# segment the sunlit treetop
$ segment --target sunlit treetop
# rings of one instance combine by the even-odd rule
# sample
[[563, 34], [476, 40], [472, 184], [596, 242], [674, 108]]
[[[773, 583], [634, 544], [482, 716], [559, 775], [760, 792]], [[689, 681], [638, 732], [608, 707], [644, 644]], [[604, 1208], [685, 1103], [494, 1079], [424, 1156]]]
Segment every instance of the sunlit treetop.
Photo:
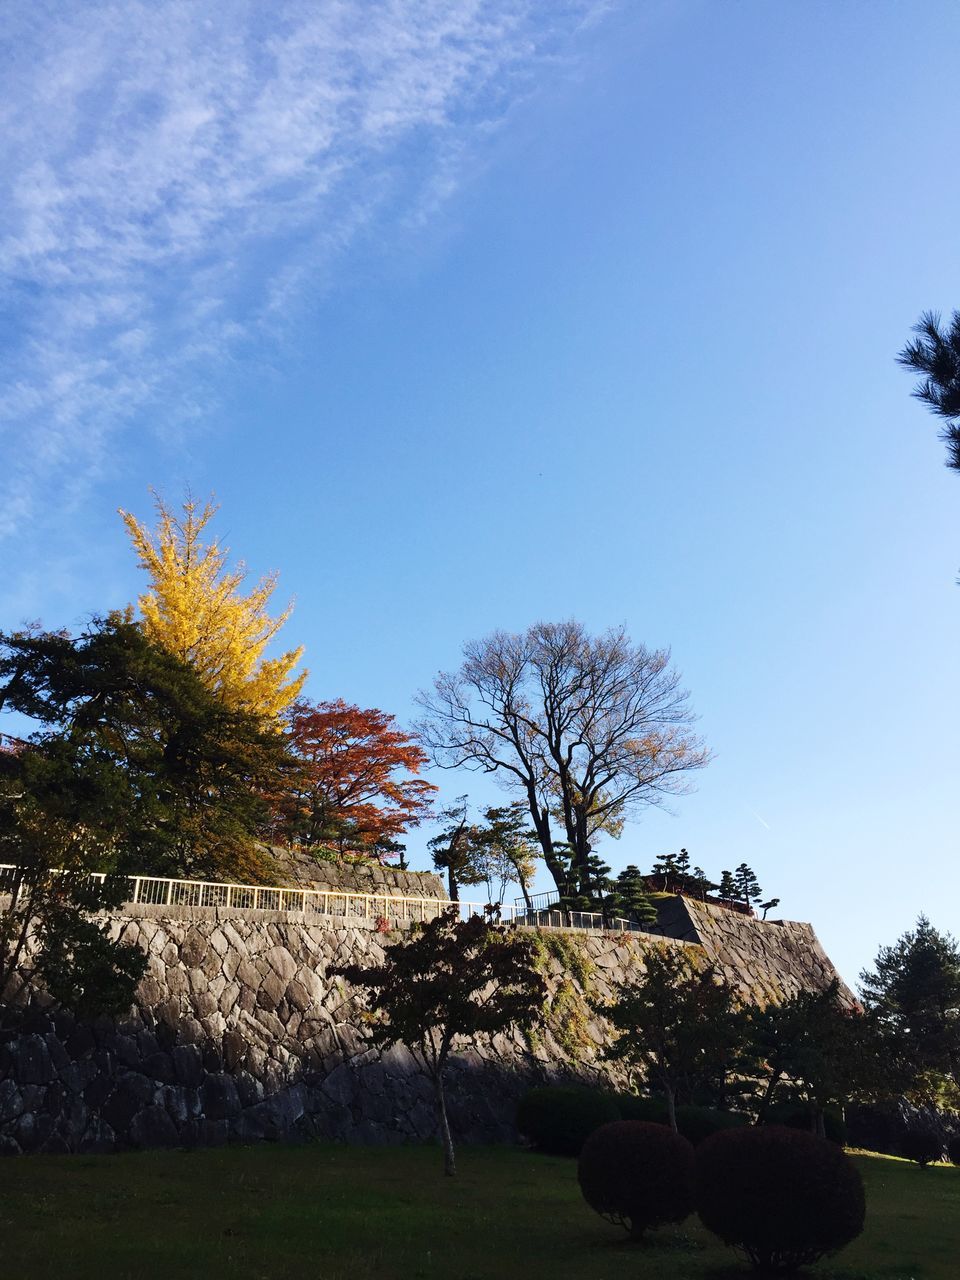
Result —
[[274, 721], [297, 698], [308, 673], [292, 674], [302, 655], [302, 646], [272, 659], [262, 656], [292, 612], [292, 603], [275, 619], [266, 612], [277, 583], [276, 571], [262, 578], [247, 595], [240, 591], [248, 573], [242, 561], [230, 570], [227, 565], [229, 551], [216, 538], [204, 542], [203, 534], [219, 507], [208, 501], [201, 504], [189, 496], [178, 516], [154, 493], [158, 522], [153, 532], [128, 512], [120, 511], [142, 566], [147, 572], [152, 586], [138, 600], [145, 630], [152, 639], [195, 668], [205, 683], [232, 709], [245, 710]]

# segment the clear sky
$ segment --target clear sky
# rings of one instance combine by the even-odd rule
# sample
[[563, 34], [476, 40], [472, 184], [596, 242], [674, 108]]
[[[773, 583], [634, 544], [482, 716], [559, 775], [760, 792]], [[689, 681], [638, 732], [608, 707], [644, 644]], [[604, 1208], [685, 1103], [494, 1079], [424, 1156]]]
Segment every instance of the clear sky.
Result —
[[[298, 602], [283, 639], [306, 644], [310, 695], [379, 706], [409, 721], [414, 691], [457, 662], [462, 642], [494, 630], [576, 615], [594, 630], [623, 622], [637, 640], [671, 647], [716, 758], [670, 815], [652, 811], [602, 851], [615, 868], [684, 846], [711, 873], [747, 860], [788, 917], [811, 920], [848, 980], [925, 909], [936, 925], [959, 932], [957, 634], [960, 627], [960, 482], [894, 358], [921, 310], [960, 308], [956, 78], [960, 9], [951, 2], [522, 4], [519, 0], [393, 0], [389, 3], [12, 3], [0, 39], [0, 363], [0, 628], [36, 618], [60, 627], [133, 599], [142, 584], [115, 508], [150, 514], [149, 484], [175, 501], [187, 486], [221, 500], [220, 532], [256, 573], [279, 568], [282, 595]], [[443, 794], [493, 802], [489, 781], [439, 774]], [[410, 844], [414, 865], [425, 865], [425, 829]]]

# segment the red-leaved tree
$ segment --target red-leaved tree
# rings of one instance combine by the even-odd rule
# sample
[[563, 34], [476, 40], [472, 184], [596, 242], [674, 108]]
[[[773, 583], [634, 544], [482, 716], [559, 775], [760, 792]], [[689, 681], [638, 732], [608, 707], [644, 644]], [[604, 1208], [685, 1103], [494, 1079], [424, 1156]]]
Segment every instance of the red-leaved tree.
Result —
[[289, 714], [289, 744], [303, 767], [297, 786], [279, 802], [275, 832], [282, 840], [310, 848], [323, 847], [387, 857], [399, 851], [396, 838], [428, 816], [436, 787], [418, 775], [428, 757], [417, 741], [395, 726], [395, 717], [374, 708], [363, 709], [340, 699], [316, 703], [297, 701]]

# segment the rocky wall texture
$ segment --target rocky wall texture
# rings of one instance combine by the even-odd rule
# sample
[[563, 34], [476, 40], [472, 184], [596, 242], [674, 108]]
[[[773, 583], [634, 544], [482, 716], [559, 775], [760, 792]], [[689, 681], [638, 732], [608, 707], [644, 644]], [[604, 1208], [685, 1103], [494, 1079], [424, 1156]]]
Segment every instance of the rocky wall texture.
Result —
[[764, 921], [714, 905], [679, 896], [660, 904], [655, 932], [701, 945], [708, 959], [750, 1002], [764, 1004], [797, 994], [801, 990], [824, 989], [834, 980], [839, 981], [841, 998], [850, 1005], [856, 1004], [856, 998], [840, 978], [810, 924], [790, 921]]
[[[263, 912], [228, 915], [217, 908], [179, 908], [134, 906], [112, 919], [113, 933], [146, 950], [149, 965], [129, 1018], [77, 1024], [68, 1015], [36, 1006], [8, 1011], [0, 1029], [0, 1152], [117, 1150], [131, 1147], [188, 1146], [308, 1137], [371, 1143], [427, 1140], [436, 1132], [431, 1090], [409, 1051], [400, 1045], [382, 1052], [368, 1047], [360, 1008], [347, 985], [328, 971], [340, 965], [380, 961], [386, 937], [364, 922]], [[462, 1049], [450, 1062], [449, 1083], [451, 1122], [460, 1141], [510, 1139], [516, 1100], [532, 1082], [572, 1078], [623, 1084], [600, 1059], [606, 1027], [591, 1011], [588, 999], [607, 1000], [616, 984], [637, 975], [650, 946], [667, 945], [716, 959], [746, 993], [787, 994], [802, 975], [803, 932], [773, 933], [784, 926], [760, 925], [754, 938], [774, 937], [777, 943], [724, 941], [724, 924], [686, 904], [707, 940], [542, 931], [539, 946], [549, 991], [546, 1023], [528, 1038], [518, 1032]], [[821, 980], [819, 952], [808, 971], [808, 985]]]
[[273, 882], [282, 887], [302, 888], [352, 893], [446, 899], [446, 889], [440, 877], [432, 872], [403, 871], [393, 867], [317, 860], [307, 850], [271, 849], [271, 857], [276, 874]]

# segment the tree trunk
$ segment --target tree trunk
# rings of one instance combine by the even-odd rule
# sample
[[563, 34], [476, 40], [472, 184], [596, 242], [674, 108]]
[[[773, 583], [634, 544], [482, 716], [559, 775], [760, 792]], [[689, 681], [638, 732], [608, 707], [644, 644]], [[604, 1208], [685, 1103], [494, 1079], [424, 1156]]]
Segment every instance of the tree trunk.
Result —
[[675, 1093], [673, 1089], [669, 1087], [665, 1090], [669, 1125], [674, 1132], [678, 1132], [676, 1112]]
[[444, 1156], [444, 1176], [452, 1176], [456, 1175], [455, 1154], [448, 1120], [442, 1075], [442, 1071], [438, 1070], [434, 1077], [434, 1085], [436, 1105]]
[[452, 865], [448, 865], [448, 896], [451, 902], [459, 902], [459, 889], [454, 870]]

